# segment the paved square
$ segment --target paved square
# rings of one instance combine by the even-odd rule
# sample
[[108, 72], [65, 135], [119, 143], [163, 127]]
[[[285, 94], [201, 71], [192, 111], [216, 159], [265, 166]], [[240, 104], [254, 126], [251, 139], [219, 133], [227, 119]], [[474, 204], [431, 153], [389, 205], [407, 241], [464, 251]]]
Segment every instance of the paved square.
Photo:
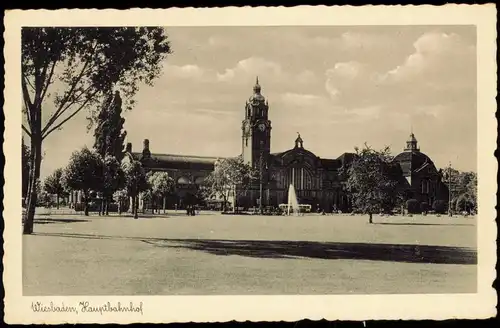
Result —
[[148, 217], [137, 220], [130, 217], [106, 217], [66, 215], [39, 216], [35, 224], [35, 234], [23, 236], [23, 275], [24, 295], [115, 295], [300, 294], [434, 293], [456, 293], [475, 292], [477, 276], [476, 253], [476, 218], [420, 217], [374, 217], [375, 224], [368, 224], [368, 217], [343, 215], [331, 216], [310, 215], [301, 217], [253, 216], [226, 216], [210, 213], [189, 217], [179, 213], [170, 213], [169, 217]]

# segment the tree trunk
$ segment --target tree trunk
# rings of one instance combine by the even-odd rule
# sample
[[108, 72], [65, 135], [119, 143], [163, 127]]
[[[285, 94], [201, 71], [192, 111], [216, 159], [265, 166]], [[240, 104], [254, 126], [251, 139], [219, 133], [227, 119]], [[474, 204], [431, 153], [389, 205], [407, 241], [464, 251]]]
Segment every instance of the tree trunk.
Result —
[[[41, 134], [36, 133], [32, 133], [31, 140], [31, 150], [32, 152], [30, 172], [30, 188], [28, 198], [27, 206], [26, 215], [24, 222], [23, 230], [23, 234], [31, 234], [33, 231], [34, 217], [36, 208], [37, 198], [37, 182], [39, 178], [40, 174], [41, 158], [42, 156], [41, 151], [42, 141]], [[41, 131], [41, 124], [38, 130]], [[37, 120], [40, 124], [42, 120]]]
[[166, 198], [167, 197], [163, 196], [163, 214], [165, 214], [166, 210]]
[[89, 193], [88, 191], [84, 191], [84, 214], [85, 216], [89, 216]]
[[139, 197], [137, 196], [135, 196], [134, 199], [134, 210], [133, 208], [134, 215], [134, 219], [138, 219], [138, 208], [139, 202], [137, 198]]
[[369, 223], [372, 224], [373, 222], [372, 218], [372, 214], [370, 211], [369, 216]]
[[56, 194], [56, 209], [59, 209], [59, 194]]
[[122, 213], [122, 202], [120, 198], [117, 203], [118, 207], [118, 215], [121, 215]]
[[107, 196], [105, 200], [105, 215], [108, 216], [109, 214], [109, 196]]

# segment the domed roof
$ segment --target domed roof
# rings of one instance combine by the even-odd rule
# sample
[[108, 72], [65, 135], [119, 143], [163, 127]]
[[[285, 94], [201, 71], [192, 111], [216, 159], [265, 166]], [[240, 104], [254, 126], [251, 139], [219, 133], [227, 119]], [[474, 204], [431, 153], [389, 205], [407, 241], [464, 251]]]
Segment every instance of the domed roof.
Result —
[[249, 99], [250, 102], [265, 102], [265, 98], [261, 93], [261, 87], [259, 83], [258, 77], [257, 76], [255, 86], [253, 87], [253, 91], [254, 93]]
[[263, 95], [259, 94], [255, 93], [257, 94], [253, 94], [249, 99], [250, 102], [255, 101], [263, 102], [265, 101], [265, 97]]
[[405, 151], [401, 153], [394, 157], [394, 161], [399, 163], [405, 175], [410, 173], [420, 168], [424, 165], [428, 163], [433, 164], [432, 160], [425, 154], [419, 151]]

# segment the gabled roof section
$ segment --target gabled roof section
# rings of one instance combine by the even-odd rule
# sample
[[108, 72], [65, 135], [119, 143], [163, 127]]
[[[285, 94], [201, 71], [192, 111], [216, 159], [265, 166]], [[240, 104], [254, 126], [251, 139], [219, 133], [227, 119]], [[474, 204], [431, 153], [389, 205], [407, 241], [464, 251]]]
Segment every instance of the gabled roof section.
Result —
[[341, 164], [341, 166], [344, 166], [351, 163], [356, 157], [357, 155], [354, 153], [346, 153], [348, 152], [344, 153], [337, 158], [337, 160], [339, 160]]
[[151, 168], [178, 169], [199, 169], [212, 170], [217, 159], [222, 159], [222, 157], [196, 156], [185, 155], [171, 154], [161, 154], [155, 153], [151, 154], [151, 157], [143, 160], [142, 157], [142, 153], [137, 153], [131, 153], [134, 159], [143, 161], [144, 166]]

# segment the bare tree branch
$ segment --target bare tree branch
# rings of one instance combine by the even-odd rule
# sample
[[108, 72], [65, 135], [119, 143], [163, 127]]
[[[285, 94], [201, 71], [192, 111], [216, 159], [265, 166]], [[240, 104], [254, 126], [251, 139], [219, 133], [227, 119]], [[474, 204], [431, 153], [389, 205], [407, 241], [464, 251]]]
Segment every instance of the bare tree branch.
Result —
[[27, 84], [30, 84], [30, 86], [32, 86], [29, 81], [25, 74], [23, 74], [22, 85], [23, 97], [30, 107], [32, 104], [31, 98], [27, 87]]
[[[38, 89], [39, 93], [36, 94], [35, 103], [36, 106], [40, 106], [42, 102], [42, 99], [43, 91], [45, 87], [45, 83], [48, 67], [50, 63], [50, 59], [48, 57], [50, 56], [46, 56], [46, 58], [44, 58], [43, 65], [41, 72], [39, 76], [39, 80], [37, 84], [35, 85], [40, 88]], [[51, 52], [49, 48], [46, 52], [47, 54]]]
[[55, 126], [46, 132], [42, 132], [42, 140], [43, 140], [51, 133], [56, 130], [73, 117], [81, 111], [90, 100], [90, 99], [98, 93], [98, 91], [96, 91], [89, 97], [88, 97], [86, 101], [74, 112]]
[[22, 128], [29, 137], [31, 138], [32, 135], [30, 131], [22, 124]]
[[33, 116], [31, 115], [35, 114], [31, 112], [32, 107], [33, 107], [30, 96], [27, 86], [27, 82], [28, 82], [26, 77], [23, 73], [22, 75], [23, 75], [22, 83], [23, 99], [25, 103], [26, 110], [27, 116], [27, 120], [30, 127], [31, 129], [33, 126]]
[[[80, 97], [88, 92], [92, 87], [91, 85], [81, 92], [80, 93], [77, 97], [70, 102], [68, 102], [64, 108], [58, 113], [56, 113], [50, 118], [54, 120], [52, 121], [54, 122], [59, 118], [73, 105], [79, 103], [79, 101]], [[42, 131], [43, 132], [47, 130], [50, 127], [48, 122], [47, 124]]]
[[42, 93], [40, 99], [40, 103], [42, 103], [46, 95], [47, 91], [49, 87], [50, 86], [54, 71], [57, 61], [52, 61], [53, 64], [50, 71], [49, 76], [46, 83], [45, 82], [42, 88]]
[[59, 107], [53, 115], [49, 120], [46, 125], [42, 131], [43, 135], [55, 122], [64, 112], [69, 107], [65, 107], [70, 97], [77, 85], [81, 80], [83, 76], [95, 53], [97, 47], [97, 43], [96, 41], [93, 47], [89, 59], [85, 63], [80, 73], [77, 77], [73, 82], [62, 101], [61, 102]]

